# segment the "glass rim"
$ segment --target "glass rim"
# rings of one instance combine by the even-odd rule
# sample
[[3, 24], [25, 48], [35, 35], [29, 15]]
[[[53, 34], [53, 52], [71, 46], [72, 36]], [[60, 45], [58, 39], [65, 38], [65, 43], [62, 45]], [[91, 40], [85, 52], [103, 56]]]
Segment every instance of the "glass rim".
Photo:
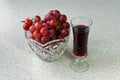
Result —
[[78, 17], [73, 17], [70, 21], [71, 24], [73, 24], [72, 21], [78, 18], [85, 18], [89, 20], [90, 22], [91, 23], [87, 26], [91, 26], [93, 24], [93, 20], [91, 18], [82, 16], [76, 16]]

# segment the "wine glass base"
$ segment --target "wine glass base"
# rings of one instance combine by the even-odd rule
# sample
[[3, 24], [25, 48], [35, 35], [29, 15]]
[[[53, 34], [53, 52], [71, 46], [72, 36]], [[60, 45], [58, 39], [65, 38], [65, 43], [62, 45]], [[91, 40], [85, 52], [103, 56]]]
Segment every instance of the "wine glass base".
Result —
[[81, 72], [79, 73], [87, 71], [89, 68], [89, 64], [85, 61], [80, 61], [76, 62], [77, 61], [73, 62], [70, 64], [70, 68], [76, 72]]

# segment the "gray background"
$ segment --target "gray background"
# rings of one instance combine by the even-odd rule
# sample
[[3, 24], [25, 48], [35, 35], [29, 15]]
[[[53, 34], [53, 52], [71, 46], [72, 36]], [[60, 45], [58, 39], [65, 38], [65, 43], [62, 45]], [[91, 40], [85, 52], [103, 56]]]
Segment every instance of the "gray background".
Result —
[[[0, 80], [120, 80], [120, 27], [120, 0], [0, 0]], [[89, 50], [89, 54], [87, 58], [88, 63], [89, 62], [90, 66], [89, 70], [83, 73], [77, 73], [73, 71], [69, 68], [69, 65], [72, 60], [71, 55], [70, 55], [72, 51], [72, 34], [70, 35], [71, 37], [66, 51], [63, 56], [59, 59], [53, 62], [49, 63], [50, 62], [45, 62], [40, 59], [30, 50], [24, 37], [24, 32], [22, 28], [22, 24], [20, 21], [25, 19], [26, 18], [31, 16], [32, 17], [37, 14], [41, 15], [42, 19], [44, 15], [51, 9], [57, 9], [68, 16], [68, 21], [70, 21], [73, 17], [80, 16], [85, 16], [90, 18], [93, 20], [93, 24], [91, 27], [91, 29], [89, 37], [89, 45], [88, 43]]]

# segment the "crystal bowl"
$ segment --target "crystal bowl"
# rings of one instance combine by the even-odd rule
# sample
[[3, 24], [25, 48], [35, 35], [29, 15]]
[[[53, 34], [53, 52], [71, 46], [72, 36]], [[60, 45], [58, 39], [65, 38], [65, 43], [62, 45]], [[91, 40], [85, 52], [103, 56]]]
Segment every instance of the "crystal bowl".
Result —
[[47, 61], [53, 61], [59, 58], [65, 51], [67, 47], [67, 44], [69, 40], [69, 35], [63, 39], [58, 39], [50, 41], [44, 44], [42, 44], [36, 41], [31, 39], [30, 37], [29, 39], [29, 31], [25, 31], [25, 37], [27, 40], [29, 46], [33, 52], [36, 52], [34, 53], [42, 59], [42, 60]]

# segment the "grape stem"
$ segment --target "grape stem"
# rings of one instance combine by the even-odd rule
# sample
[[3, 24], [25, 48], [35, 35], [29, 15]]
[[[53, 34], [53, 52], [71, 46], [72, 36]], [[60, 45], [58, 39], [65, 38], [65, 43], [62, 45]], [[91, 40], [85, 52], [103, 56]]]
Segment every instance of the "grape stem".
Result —
[[22, 21], [20, 22], [24, 22], [26, 21]]

